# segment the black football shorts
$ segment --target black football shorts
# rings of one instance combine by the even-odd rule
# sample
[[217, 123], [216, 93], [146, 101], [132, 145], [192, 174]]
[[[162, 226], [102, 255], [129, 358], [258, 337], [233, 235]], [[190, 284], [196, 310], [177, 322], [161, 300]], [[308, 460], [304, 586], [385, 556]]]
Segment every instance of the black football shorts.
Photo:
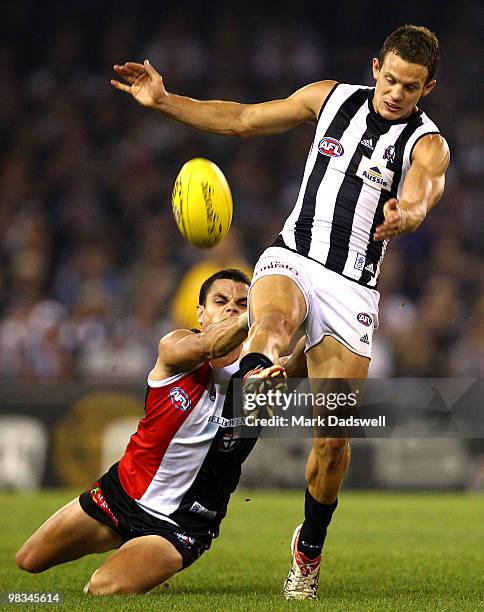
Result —
[[202, 553], [210, 548], [212, 537], [208, 533], [206, 536], [196, 535], [182, 528], [160, 519], [146, 512], [129, 496], [124, 491], [118, 477], [118, 464], [116, 463], [102, 476], [93, 484], [91, 488], [80, 495], [79, 500], [82, 509], [91, 517], [107, 525], [119, 534], [123, 543], [137, 537], [148, 535], [158, 535], [168, 540], [181, 554], [183, 561], [183, 568], [187, 567], [200, 557]]

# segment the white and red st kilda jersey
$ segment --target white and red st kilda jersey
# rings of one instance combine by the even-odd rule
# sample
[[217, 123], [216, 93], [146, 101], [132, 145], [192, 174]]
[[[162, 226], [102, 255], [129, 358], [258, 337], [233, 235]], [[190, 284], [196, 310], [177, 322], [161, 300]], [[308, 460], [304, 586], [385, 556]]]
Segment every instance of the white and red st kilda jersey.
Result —
[[159, 518], [177, 524], [170, 516], [175, 513], [197, 477], [219, 428], [217, 424], [209, 419], [213, 416], [221, 417], [228, 385], [231, 377], [238, 369], [238, 361], [228, 367], [216, 369], [205, 363], [191, 371], [173, 376], [161, 381], [154, 381], [148, 378], [148, 385], [145, 402], [145, 417], [140, 420], [136, 433], [132, 435], [124, 455], [118, 464], [119, 479], [124, 490], [145, 511]]

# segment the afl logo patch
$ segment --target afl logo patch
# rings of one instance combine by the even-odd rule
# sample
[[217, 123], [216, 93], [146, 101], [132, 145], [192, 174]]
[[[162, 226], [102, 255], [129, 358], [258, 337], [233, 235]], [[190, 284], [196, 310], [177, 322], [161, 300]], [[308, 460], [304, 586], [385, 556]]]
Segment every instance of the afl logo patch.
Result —
[[357, 315], [357, 320], [362, 324], [368, 327], [372, 324], [373, 320], [371, 316], [366, 313], [362, 312]]
[[330, 137], [324, 137], [319, 143], [318, 148], [319, 152], [325, 156], [334, 157], [341, 157], [344, 153], [344, 149], [342, 145], [339, 141], [334, 138]]
[[173, 387], [170, 391], [169, 395], [172, 403], [174, 407], [180, 410], [184, 411], [188, 411], [191, 406], [191, 402], [190, 398], [186, 392], [182, 388], [178, 387]]

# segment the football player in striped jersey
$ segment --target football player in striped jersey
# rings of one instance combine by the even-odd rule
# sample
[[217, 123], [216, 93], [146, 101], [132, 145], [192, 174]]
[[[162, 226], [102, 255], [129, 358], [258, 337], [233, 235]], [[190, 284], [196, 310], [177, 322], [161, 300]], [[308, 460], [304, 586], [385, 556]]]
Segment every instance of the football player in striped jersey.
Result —
[[[300, 325], [305, 328], [308, 369], [311, 379], [363, 379], [367, 378], [374, 329], [378, 328], [378, 276], [389, 239], [416, 230], [442, 197], [449, 158], [448, 145], [431, 119], [419, 107], [420, 101], [434, 89], [440, 47], [436, 35], [423, 26], [405, 25], [388, 35], [378, 58], [373, 59], [375, 86], [342, 84], [328, 79], [307, 85], [286, 98], [257, 104], [244, 104], [219, 100], [201, 101], [168, 92], [160, 75], [148, 61], [113, 66], [119, 79], [110, 81], [115, 88], [131, 95], [139, 103], [177, 121], [211, 133], [244, 137], [283, 133], [307, 121], [315, 123], [315, 132], [294, 208], [272, 246], [263, 253], [255, 268], [249, 298], [251, 328], [240, 370], [249, 387], [252, 375], [280, 363], [280, 358]], [[322, 547], [350, 459], [349, 438], [315, 437], [306, 470], [305, 521], [294, 531], [291, 569], [283, 590], [287, 598], [303, 599], [316, 597]]]

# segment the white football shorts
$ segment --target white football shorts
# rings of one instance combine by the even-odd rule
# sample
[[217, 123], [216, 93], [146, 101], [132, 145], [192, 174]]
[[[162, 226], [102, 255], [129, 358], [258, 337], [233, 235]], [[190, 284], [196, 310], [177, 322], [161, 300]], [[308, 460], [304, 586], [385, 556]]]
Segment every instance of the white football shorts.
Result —
[[321, 264], [282, 247], [270, 247], [262, 253], [255, 267], [251, 287], [262, 277], [273, 275], [284, 275], [292, 279], [299, 287], [305, 299], [307, 308], [306, 317], [303, 325], [306, 333], [306, 351], [316, 345], [326, 336], [332, 336], [356, 354], [371, 358], [373, 332], [378, 326], [378, 306], [380, 295], [378, 291], [358, 284], [326, 268]]

